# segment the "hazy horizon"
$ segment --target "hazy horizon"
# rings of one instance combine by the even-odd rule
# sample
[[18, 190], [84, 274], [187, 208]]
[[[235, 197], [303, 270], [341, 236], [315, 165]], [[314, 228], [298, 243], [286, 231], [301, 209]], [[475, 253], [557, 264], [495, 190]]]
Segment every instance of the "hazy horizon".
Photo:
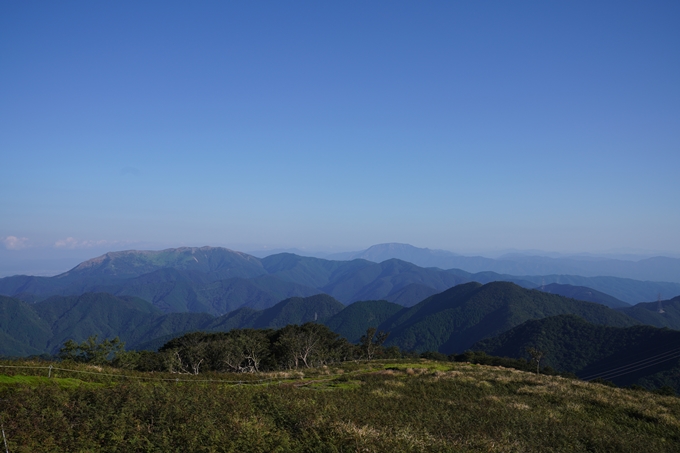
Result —
[[[278, 253], [288, 252], [301, 255], [327, 259], [339, 259], [332, 255], [350, 252], [361, 252], [375, 245], [339, 248], [335, 247], [326, 248], [320, 247], [305, 248], [301, 247], [257, 247], [257, 244], [245, 244], [235, 245], [193, 244], [165, 245], [149, 243], [139, 243], [110, 248], [95, 247], [63, 249], [59, 250], [52, 247], [37, 247], [30, 249], [12, 250], [0, 249], [0, 278], [15, 275], [53, 276], [67, 271], [83, 262], [111, 252], [135, 250], [147, 250], [156, 251], [184, 247], [222, 247], [236, 251], [251, 254], [259, 258]], [[680, 259], [680, 254], [625, 249], [595, 252], [568, 253], [555, 251], [507, 249], [485, 250], [448, 250], [436, 247], [421, 247], [411, 244], [406, 244], [419, 248], [426, 248], [454, 253], [463, 256], [479, 256], [487, 258], [497, 259], [514, 254], [554, 258], [583, 258], [616, 259], [627, 261], [637, 261], [652, 257], [663, 256]]]
[[50, 274], [108, 251], [211, 245], [247, 252], [293, 248], [313, 253], [357, 251], [375, 244], [393, 242], [483, 256], [515, 250], [569, 255], [680, 256], [680, 184], [676, 181], [680, 160], [680, 6], [677, 2], [465, 3], [446, 2], [248, 3], [117, 2], [112, 4], [77, 1], [64, 4], [12, 2], [0, 3], [0, 152], [0, 277], [27, 269]]

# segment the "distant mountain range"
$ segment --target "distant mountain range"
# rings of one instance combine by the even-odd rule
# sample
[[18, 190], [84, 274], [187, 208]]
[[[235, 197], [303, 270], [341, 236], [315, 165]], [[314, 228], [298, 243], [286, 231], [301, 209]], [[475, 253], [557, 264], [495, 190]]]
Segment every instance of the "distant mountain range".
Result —
[[[404, 306], [412, 306], [427, 297], [459, 284], [474, 281], [485, 283], [496, 281], [510, 281], [526, 288], [543, 288], [547, 291], [618, 307], [633, 303], [656, 300], [659, 294], [674, 296], [680, 294], [680, 284], [669, 282], [647, 282], [611, 277], [588, 277], [561, 275], [517, 276], [487, 272], [472, 273], [457, 269], [424, 268], [402, 260], [391, 259], [378, 263], [362, 259], [335, 261], [283, 253], [260, 259], [250, 255], [221, 248], [204, 247], [171, 249], [160, 251], [135, 251], [113, 252], [82, 263], [66, 273], [53, 277], [15, 276], [0, 279], [0, 293], [34, 303], [55, 295], [64, 296], [79, 295], [88, 292], [105, 292], [118, 296], [131, 296], [145, 300], [164, 312], [204, 312], [219, 316], [240, 308], [265, 309], [286, 298], [305, 297], [322, 293], [328, 294], [345, 304], [363, 300], [386, 300]], [[583, 287], [578, 295], [560, 284]]]
[[518, 254], [507, 255], [498, 259], [494, 259], [477, 256], [465, 256], [442, 250], [434, 250], [426, 248], [418, 248], [408, 244], [388, 243], [373, 246], [360, 252], [347, 252], [328, 255], [327, 259], [340, 260], [365, 259], [376, 263], [395, 258], [424, 267], [437, 267], [443, 269], [459, 269], [474, 273], [487, 271], [518, 276], [560, 274], [575, 275], [587, 277], [608, 276], [641, 280], [673, 282], [680, 283], [680, 259], [659, 256], [636, 261], [616, 259], [596, 258], [583, 256], [557, 257], [533, 256]]

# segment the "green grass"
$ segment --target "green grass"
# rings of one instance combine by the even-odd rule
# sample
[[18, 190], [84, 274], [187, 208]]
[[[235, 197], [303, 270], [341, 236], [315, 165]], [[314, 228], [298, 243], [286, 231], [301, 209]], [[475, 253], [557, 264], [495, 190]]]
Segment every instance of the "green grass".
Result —
[[28, 386], [47, 385], [51, 385], [56, 384], [61, 387], [68, 387], [66, 388], [78, 387], [82, 385], [92, 386], [93, 385], [101, 385], [94, 383], [86, 382], [73, 378], [52, 378], [37, 376], [32, 376], [16, 375], [12, 376], [0, 375], [0, 385], [5, 385], [20, 384]]
[[[495, 367], [446, 362], [404, 360], [366, 363], [347, 363], [340, 367], [271, 374], [272, 381], [266, 385], [236, 385], [215, 383], [120, 380], [116, 384], [101, 378], [108, 385], [67, 387], [43, 384], [46, 378], [11, 377], [12, 381], [0, 380], [0, 411], [11, 452], [101, 451], [106, 452], [198, 451], [211, 452], [373, 452], [643, 452], [677, 452], [680, 441], [680, 398]], [[98, 376], [87, 375], [93, 382]]]

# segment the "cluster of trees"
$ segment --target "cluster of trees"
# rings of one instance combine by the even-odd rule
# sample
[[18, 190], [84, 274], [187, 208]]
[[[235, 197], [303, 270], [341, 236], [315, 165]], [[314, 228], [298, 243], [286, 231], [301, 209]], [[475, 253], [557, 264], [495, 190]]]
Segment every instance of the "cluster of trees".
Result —
[[[139, 371], [165, 371], [187, 374], [197, 374], [208, 371], [217, 372], [250, 373], [318, 367], [351, 360], [371, 360], [375, 359], [415, 357], [444, 361], [465, 362], [508, 367], [528, 371], [532, 370], [531, 362], [523, 359], [512, 359], [491, 356], [479, 351], [447, 355], [432, 350], [420, 354], [403, 352], [396, 346], [385, 348], [383, 344], [390, 334], [370, 327], [357, 344], [353, 344], [323, 325], [310, 322], [302, 325], [288, 325], [280, 329], [236, 329], [226, 332], [193, 332], [170, 340], [156, 352], [146, 351], [125, 351], [124, 343], [117, 338], [98, 341], [96, 335], [79, 344], [69, 339], [60, 350], [59, 357], [63, 360], [101, 365], [107, 364]], [[546, 374], [557, 374], [551, 367], [544, 367], [541, 371]]]
[[125, 344], [117, 337], [111, 340], [107, 339], [100, 342], [98, 341], [98, 336], [94, 335], [81, 343], [78, 343], [71, 339], [65, 342], [59, 352], [59, 358], [63, 360], [99, 365], [108, 364], [114, 361], [119, 361], [121, 357], [125, 354]]
[[389, 334], [369, 328], [358, 344], [353, 344], [323, 325], [310, 322], [302, 325], [289, 325], [280, 329], [237, 329], [226, 332], [193, 332], [171, 340], [156, 352], [142, 351], [124, 351], [124, 345], [118, 338], [98, 342], [95, 336], [79, 344], [69, 340], [60, 351], [60, 358], [68, 360], [98, 364], [109, 363], [120, 367], [134, 369], [138, 371], [168, 371], [178, 373], [198, 374], [205, 371], [244, 373], [318, 367], [350, 360], [401, 357], [399, 349], [395, 347], [385, 349], [383, 344]]

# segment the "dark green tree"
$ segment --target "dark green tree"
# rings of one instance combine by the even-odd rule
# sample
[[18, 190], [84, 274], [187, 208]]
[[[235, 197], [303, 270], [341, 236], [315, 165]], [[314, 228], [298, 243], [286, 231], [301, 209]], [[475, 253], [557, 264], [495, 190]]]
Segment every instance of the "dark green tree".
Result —
[[536, 373], [539, 374], [540, 370], [540, 363], [541, 359], [545, 356], [544, 352], [533, 347], [528, 347], [527, 351], [530, 355], [532, 359], [532, 361], [536, 362]]
[[59, 351], [58, 356], [63, 360], [68, 360], [76, 362], [90, 363], [98, 365], [108, 364], [125, 353], [125, 343], [121, 341], [118, 337], [110, 340], [106, 339], [100, 342], [97, 341], [97, 335], [93, 335], [83, 342], [79, 344], [72, 340], [67, 340]]

